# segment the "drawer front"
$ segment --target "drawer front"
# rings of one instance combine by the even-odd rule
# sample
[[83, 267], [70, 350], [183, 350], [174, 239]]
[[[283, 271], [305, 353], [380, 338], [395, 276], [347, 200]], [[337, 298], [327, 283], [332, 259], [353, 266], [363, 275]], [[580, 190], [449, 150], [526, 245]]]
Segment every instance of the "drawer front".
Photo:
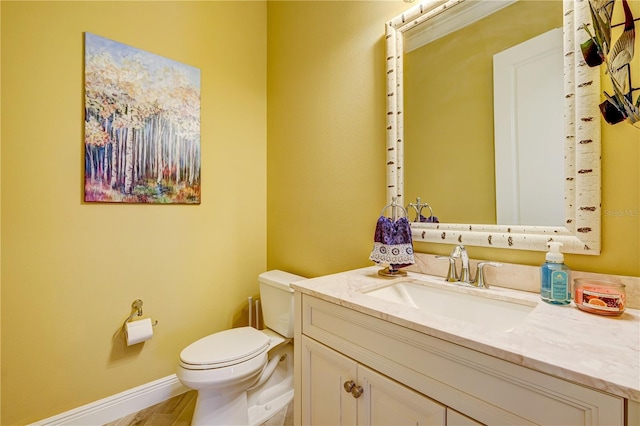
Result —
[[317, 340], [370, 367], [474, 419], [487, 424], [512, 424], [516, 425], [537, 424], [624, 425], [624, 399], [566, 381], [477, 352], [310, 296], [302, 295], [302, 333]]

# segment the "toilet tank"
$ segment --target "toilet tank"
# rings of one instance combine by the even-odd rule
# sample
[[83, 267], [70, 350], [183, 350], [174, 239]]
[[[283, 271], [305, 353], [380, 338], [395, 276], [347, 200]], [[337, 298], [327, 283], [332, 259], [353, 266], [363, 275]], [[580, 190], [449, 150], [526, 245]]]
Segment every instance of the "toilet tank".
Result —
[[303, 280], [306, 278], [279, 270], [272, 270], [259, 275], [260, 296], [264, 325], [268, 328], [287, 338], [293, 338], [293, 333], [294, 323], [293, 319], [294, 313], [294, 303], [293, 290], [289, 285], [291, 282]]

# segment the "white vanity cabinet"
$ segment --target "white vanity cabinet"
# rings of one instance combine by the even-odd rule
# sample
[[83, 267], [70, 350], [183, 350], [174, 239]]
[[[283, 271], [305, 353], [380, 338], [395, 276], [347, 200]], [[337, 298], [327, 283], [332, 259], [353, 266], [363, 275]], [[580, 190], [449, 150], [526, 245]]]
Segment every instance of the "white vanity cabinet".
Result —
[[445, 407], [406, 387], [303, 335], [301, 344], [302, 348], [302, 381], [304, 385], [303, 397], [301, 401], [303, 416], [302, 424], [313, 425], [413, 425], [428, 426], [445, 425]]
[[[296, 292], [297, 325], [294, 341], [297, 346], [296, 423], [305, 425], [434, 424], [468, 425], [477, 424], [524, 425], [625, 425], [625, 399], [532, 370], [410, 329], [307, 294]], [[344, 383], [352, 380], [364, 389], [359, 399], [344, 390]]]

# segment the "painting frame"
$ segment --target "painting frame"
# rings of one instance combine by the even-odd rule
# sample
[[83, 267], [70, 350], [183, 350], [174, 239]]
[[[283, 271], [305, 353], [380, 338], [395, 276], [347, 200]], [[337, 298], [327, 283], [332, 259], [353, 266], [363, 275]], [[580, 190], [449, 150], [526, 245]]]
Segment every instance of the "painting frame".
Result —
[[90, 33], [84, 32], [84, 201], [88, 203], [184, 204], [201, 204], [200, 90], [200, 69]]

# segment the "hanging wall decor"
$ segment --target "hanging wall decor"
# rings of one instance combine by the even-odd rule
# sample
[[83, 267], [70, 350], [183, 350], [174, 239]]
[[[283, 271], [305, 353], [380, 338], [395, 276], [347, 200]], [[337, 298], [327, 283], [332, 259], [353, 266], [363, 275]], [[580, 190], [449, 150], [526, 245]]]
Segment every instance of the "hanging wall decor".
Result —
[[[640, 85], [633, 86], [633, 70], [637, 71], [640, 64], [639, 60], [634, 60], [634, 53], [636, 41], [635, 34], [635, 19], [630, 4], [637, 6], [640, 2], [624, 0], [589, 0], [592, 23], [581, 26], [588, 35], [589, 39], [580, 45], [586, 64], [591, 67], [604, 65], [611, 82], [611, 91], [604, 91], [605, 100], [600, 104], [600, 110], [605, 120], [610, 124], [616, 124], [625, 120], [636, 127], [640, 128]], [[613, 23], [614, 9], [619, 3], [622, 10], [622, 22]]]
[[84, 194], [87, 202], [174, 204], [200, 204], [200, 70], [196, 68], [89, 33], [85, 33], [85, 149]]
[[[632, 81], [632, 69], [637, 68], [638, 60], [634, 61], [635, 39], [635, 20], [628, 0], [589, 0], [589, 6], [591, 13], [591, 24], [584, 24], [581, 28], [585, 30], [589, 37], [580, 47], [586, 64], [591, 67], [604, 65], [611, 80], [611, 92], [604, 91], [605, 100], [600, 104], [600, 111], [606, 122], [610, 124], [616, 124], [625, 120], [636, 127], [640, 128], [640, 96], [634, 93], [640, 90], [640, 86], [634, 87]], [[620, 2], [622, 7], [623, 21], [619, 23], [613, 23], [614, 9]]]

